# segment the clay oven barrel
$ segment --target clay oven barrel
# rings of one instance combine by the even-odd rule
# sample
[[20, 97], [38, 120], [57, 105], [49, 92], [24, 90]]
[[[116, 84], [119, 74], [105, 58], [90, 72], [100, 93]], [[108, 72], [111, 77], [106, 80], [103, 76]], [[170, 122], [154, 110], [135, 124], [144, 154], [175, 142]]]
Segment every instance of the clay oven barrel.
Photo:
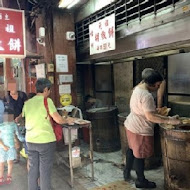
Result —
[[97, 108], [91, 109], [87, 111], [87, 117], [92, 123], [92, 132], [93, 146], [93, 150], [99, 152], [111, 152], [119, 150], [121, 146], [120, 145], [119, 128], [118, 130], [117, 115], [118, 110], [116, 106], [111, 106], [109, 107]]
[[170, 129], [165, 128], [165, 125], [161, 125], [161, 140], [162, 150], [164, 169], [165, 189], [172, 190], [189, 190], [190, 188], [190, 124], [186, 125], [182, 125], [175, 128], [177, 129]]
[[129, 113], [130, 112], [126, 112], [118, 114], [118, 121], [119, 125], [120, 137], [121, 146], [122, 154], [122, 160], [125, 165], [127, 163], [125, 163], [126, 161], [126, 152], [128, 148], [128, 144], [126, 135], [126, 131], [124, 126], [124, 122]]

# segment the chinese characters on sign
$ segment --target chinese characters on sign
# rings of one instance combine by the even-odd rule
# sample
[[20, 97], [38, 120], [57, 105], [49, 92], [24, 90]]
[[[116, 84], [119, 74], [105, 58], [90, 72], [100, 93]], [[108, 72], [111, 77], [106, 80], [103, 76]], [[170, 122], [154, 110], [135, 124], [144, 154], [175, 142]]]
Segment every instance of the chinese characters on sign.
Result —
[[56, 54], [56, 72], [68, 72], [68, 56], [66, 55]]
[[59, 92], [60, 96], [62, 94], [71, 94], [71, 85], [69, 84], [65, 84], [63, 85], [59, 85]]
[[37, 79], [40, 78], [45, 78], [46, 77], [45, 70], [45, 64], [44, 63], [42, 64], [35, 65], [36, 71], [36, 75]]
[[72, 84], [73, 80], [73, 75], [71, 74], [66, 74], [64, 75], [59, 75], [59, 80], [60, 84], [64, 83], [68, 83], [71, 82]]
[[24, 58], [25, 56], [25, 34], [24, 15], [24, 11], [1, 8], [0, 9], [0, 56], [3, 57], [19, 57]]
[[108, 51], [116, 49], [115, 48], [115, 14], [113, 14], [109, 16], [94, 23], [89, 25], [89, 30], [90, 48], [90, 55], [91, 55]]

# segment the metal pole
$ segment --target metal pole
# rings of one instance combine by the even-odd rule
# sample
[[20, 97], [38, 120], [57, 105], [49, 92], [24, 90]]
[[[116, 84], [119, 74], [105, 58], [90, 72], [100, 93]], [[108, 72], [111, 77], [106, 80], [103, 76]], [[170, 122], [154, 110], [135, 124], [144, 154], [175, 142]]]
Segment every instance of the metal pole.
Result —
[[71, 187], [73, 188], [73, 173], [72, 158], [72, 149], [71, 134], [71, 127], [68, 127], [68, 133], [69, 147], [69, 158], [70, 172]]
[[93, 147], [92, 132], [92, 126], [90, 121], [89, 129], [90, 143], [90, 155], [91, 167], [92, 181], [94, 181], [94, 172], [93, 157]]

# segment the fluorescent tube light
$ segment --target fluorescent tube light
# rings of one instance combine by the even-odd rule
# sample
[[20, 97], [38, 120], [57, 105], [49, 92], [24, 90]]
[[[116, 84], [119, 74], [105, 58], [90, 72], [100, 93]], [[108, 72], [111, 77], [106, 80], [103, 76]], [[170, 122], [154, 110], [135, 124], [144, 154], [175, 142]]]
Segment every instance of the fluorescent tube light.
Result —
[[78, 3], [80, 0], [74, 0], [74, 1], [66, 7], [69, 9]]
[[76, 0], [61, 0], [59, 4], [60, 9], [61, 8], [65, 8], [70, 4], [74, 2]]

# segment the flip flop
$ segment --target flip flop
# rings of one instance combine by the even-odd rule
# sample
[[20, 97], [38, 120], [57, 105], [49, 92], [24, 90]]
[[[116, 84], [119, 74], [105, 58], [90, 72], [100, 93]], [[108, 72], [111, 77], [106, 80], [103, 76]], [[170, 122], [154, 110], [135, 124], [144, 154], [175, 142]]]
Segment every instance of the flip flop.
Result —
[[0, 186], [3, 185], [4, 185], [4, 177], [1, 177], [0, 180]]
[[6, 182], [4, 183], [9, 184], [13, 183], [12, 182], [12, 177], [11, 176], [7, 176]]

